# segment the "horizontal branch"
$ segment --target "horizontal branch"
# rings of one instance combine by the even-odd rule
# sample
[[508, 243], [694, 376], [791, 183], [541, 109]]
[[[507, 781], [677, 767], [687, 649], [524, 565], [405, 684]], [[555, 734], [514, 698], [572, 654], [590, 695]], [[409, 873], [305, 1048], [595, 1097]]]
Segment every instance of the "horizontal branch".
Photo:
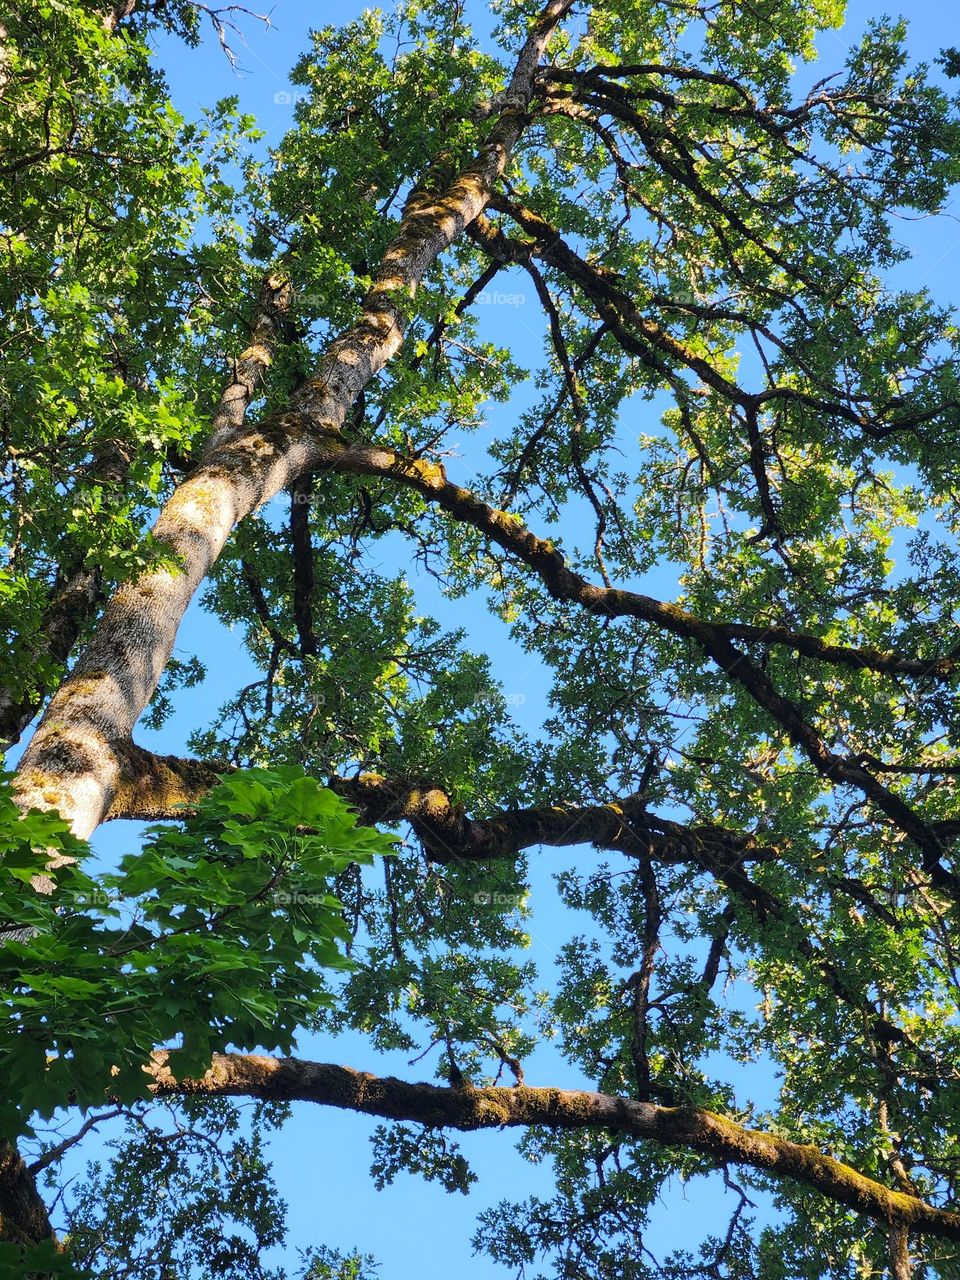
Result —
[[[408, 822], [430, 862], [445, 864], [457, 861], [483, 862], [513, 859], [526, 848], [585, 845], [664, 865], [690, 864], [710, 875], [743, 905], [762, 930], [774, 930], [781, 945], [788, 943], [821, 974], [836, 998], [865, 1017], [865, 1026], [882, 1046], [905, 1045], [916, 1055], [925, 1086], [937, 1087], [937, 1063], [923, 1053], [906, 1032], [881, 1014], [858, 987], [850, 984], [829, 956], [812, 942], [797, 915], [783, 902], [748, 876], [747, 865], [776, 860], [786, 852], [790, 843], [771, 834], [767, 839], [711, 824], [684, 825], [649, 811], [641, 798], [632, 795], [606, 804], [582, 805], [563, 803], [500, 810], [482, 819], [472, 818], [439, 787], [365, 774], [355, 778], [333, 777], [328, 786], [357, 809], [363, 823], [387, 825]], [[172, 819], [185, 817], [223, 774], [232, 772], [234, 766], [154, 754], [130, 743], [121, 751], [126, 767], [107, 818]]]
[[[431, 863], [445, 864], [457, 861], [481, 862], [512, 859], [525, 849], [544, 846], [567, 847], [584, 844], [663, 865], [690, 864], [710, 875], [743, 905], [763, 931], [774, 930], [781, 945], [789, 943], [807, 963], [817, 969], [836, 998], [865, 1017], [864, 1026], [882, 1046], [904, 1045], [916, 1055], [924, 1086], [937, 1088], [937, 1063], [900, 1027], [888, 1019], [845, 976], [828, 954], [813, 943], [795, 912], [747, 874], [747, 865], [776, 860], [788, 849], [788, 842], [771, 835], [764, 841], [755, 835], [710, 824], [684, 825], [649, 811], [640, 797], [632, 796], [605, 804], [583, 805], [563, 803], [500, 810], [482, 819], [472, 818], [441, 789], [367, 774], [354, 778], [334, 777], [328, 785], [355, 806], [365, 824], [409, 824]], [[231, 766], [169, 756], [157, 756], [131, 744], [123, 752], [128, 765], [108, 816], [155, 820], [183, 817]]]
[[581, 844], [638, 857], [653, 858], [662, 863], [694, 862], [718, 875], [743, 862], [765, 861], [775, 858], [779, 852], [752, 835], [710, 825], [686, 826], [650, 812], [642, 800], [632, 796], [605, 804], [585, 805], [562, 803], [501, 810], [483, 819], [472, 818], [439, 787], [412, 787], [370, 774], [355, 779], [335, 778], [330, 787], [357, 806], [364, 821], [371, 823], [408, 821], [431, 861], [442, 863], [458, 860], [482, 861], [512, 858], [525, 849], [539, 846], [566, 847]]
[[126, 819], [145, 821], [159, 821], [179, 819], [188, 815], [224, 774], [234, 771], [234, 765], [154, 753], [133, 743], [112, 743], [112, 752], [121, 765], [105, 820]]
[[873, 1220], [921, 1234], [960, 1241], [960, 1214], [937, 1208], [916, 1197], [893, 1190], [816, 1149], [761, 1131], [749, 1129], [717, 1113], [694, 1107], [668, 1107], [595, 1092], [531, 1087], [452, 1088], [376, 1076], [336, 1065], [250, 1055], [217, 1055], [203, 1079], [178, 1081], [169, 1068], [166, 1054], [159, 1054], [152, 1065], [155, 1094], [199, 1097], [252, 1097], [265, 1100], [310, 1102], [388, 1119], [467, 1131], [494, 1128], [543, 1126], [556, 1130], [596, 1129], [697, 1152], [721, 1162], [744, 1165], [796, 1181]]
[[[562, 803], [501, 810], [483, 819], [472, 818], [440, 788], [387, 779], [373, 773], [354, 778], [334, 777], [327, 785], [358, 809], [361, 820], [369, 824], [408, 822], [433, 862], [498, 860], [515, 857], [521, 850], [542, 845], [561, 847], [586, 844], [632, 856], [652, 857], [667, 864], [693, 861], [719, 876], [740, 863], [766, 861], [778, 857], [779, 850], [751, 835], [708, 824], [686, 826], [650, 812], [637, 796], [595, 806]], [[168, 820], [185, 817], [233, 765], [155, 754], [132, 743], [114, 749], [124, 765], [107, 819]]]
[[747, 875], [746, 864], [771, 861], [783, 855], [790, 843], [773, 835], [764, 841], [751, 834], [712, 825], [686, 826], [650, 812], [641, 799], [634, 796], [603, 805], [554, 804], [499, 811], [484, 819], [472, 819], [438, 787], [412, 787], [370, 774], [354, 779], [336, 778], [330, 786], [355, 804], [367, 823], [408, 821], [430, 860], [441, 864], [456, 860], [483, 861], [513, 858], [524, 849], [539, 846], [561, 847], [582, 844], [639, 858], [643, 864], [695, 864], [726, 888], [756, 921], [762, 931], [775, 933], [780, 945], [789, 944], [810, 965], [820, 972], [833, 995], [864, 1018], [864, 1029], [889, 1051], [891, 1045], [907, 1046], [916, 1056], [925, 1087], [938, 1087], [937, 1063], [899, 1026], [889, 1020], [811, 938], [797, 912]]

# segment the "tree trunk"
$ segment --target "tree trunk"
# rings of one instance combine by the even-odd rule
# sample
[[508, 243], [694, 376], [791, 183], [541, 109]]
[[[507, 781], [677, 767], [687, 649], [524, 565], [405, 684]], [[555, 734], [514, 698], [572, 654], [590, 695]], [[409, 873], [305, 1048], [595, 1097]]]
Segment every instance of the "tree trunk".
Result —
[[332, 343], [314, 375], [290, 399], [286, 410], [255, 428], [233, 430], [230, 420], [216, 420], [211, 442], [200, 466], [178, 486], [160, 515], [153, 533], [176, 567], [156, 569], [121, 587], [106, 607], [94, 635], [69, 676], [54, 695], [20, 765], [14, 785], [22, 807], [57, 808], [78, 836], [88, 837], [104, 818], [122, 778], [122, 748], [152, 695], [169, 658], [181, 618], [238, 522], [321, 461], [323, 436], [338, 435], [359, 392], [386, 365], [402, 344], [407, 304], [431, 264], [484, 209], [525, 125], [538, 65], [553, 31], [572, 5], [572, 0], [550, 0], [531, 30], [499, 108], [499, 117], [476, 157], [441, 195], [416, 190], [408, 203], [397, 236], [384, 255], [356, 324]]

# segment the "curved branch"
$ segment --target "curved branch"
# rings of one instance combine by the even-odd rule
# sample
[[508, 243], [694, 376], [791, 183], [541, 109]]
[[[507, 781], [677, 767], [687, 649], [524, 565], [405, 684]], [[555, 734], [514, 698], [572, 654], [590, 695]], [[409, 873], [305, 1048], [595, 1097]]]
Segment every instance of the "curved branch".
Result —
[[960, 1240], [960, 1214], [937, 1208], [916, 1197], [889, 1188], [811, 1146], [801, 1145], [770, 1133], [749, 1129], [726, 1117], [697, 1107], [668, 1107], [595, 1092], [531, 1087], [452, 1088], [376, 1076], [341, 1066], [250, 1055], [217, 1055], [203, 1079], [178, 1081], [169, 1067], [167, 1054], [157, 1054], [150, 1068], [156, 1094], [210, 1097], [249, 1097], [277, 1101], [306, 1101], [393, 1120], [407, 1120], [433, 1127], [472, 1130], [539, 1125], [556, 1130], [605, 1129], [669, 1147], [683, 1147], [720, 1161], [746, 1165], [780, 1177], [793, 1179], [873, 1220], [950, 1240]]
[[[533, 255], [550, 264], [581, 288], [623, 349], [668, 378], [672, 372], [669, 360], [686, 367], [720, 396], [743, 410], [755, 410], [777, 400], [799, 403], [819, 413], [845, 421], [877, 440], [899, 431], [911, 430], [958, 406], [953, 400], [882, 422], [857, 406], [856, 396], [843, 401], [841, 389], [829, 386], [824, 397], [794, 386], [776, 384], [752, 394], [722, 374], [713, 364], [662, 327], [640, 309], [616, 272], [584, 259], [566, 243], [556, 228], [533, 210], [498, 194], [488, 203], [490, 208], [508, 215], [532, 240], [523, 244], [495, 231], [483, 218], [470, 228], [470, 237], [494, 257], [520, 262]], [[734, 316], [709, 306], [703, 308], [703, 314], [730, 319]], [[885, 409], [900, 407], [897, 399], [891, 399]]]
[[[513, 858], [524, 849], [542, 845], [561, 847], [585, 844], [635, 857], [652, 857], [665, 863], [695, 862], [719, 877], [743, 863], [769, 861], [779, 856], [779, 849], [753, 835], [708, 824], [686, 826], [648, 811], [642, 800], [632, 796], [608, 804], [582, 805], [563, 803], [502, 810], [482, 819], [472, 818], [440, 788], [387, 779], [374, 773], [353, 778], [335, 777], [327, 785], [359, 810], [361, 820], [368, 824], [408, 822], [432, 862], [483, 861]], [[224, 774], [233, 772], [233, 765], [154, 753], [130, 742], [113, 747], [124, 764], [106, 819], [169, 820], [185, 817]]]
[[945, 680], [955, 676], [960, 668], [960, 658], [952, 653], [942, 658], [930, 660], [866, 646], [861, 647], [832, 644], [815, 635], [776, 625], [707, 621], [679, 606], [641, 593], [593, 585], [569, 567], [550, 539], [541, 539], [525, 528], [519, 518], [486, 503], [471, 491], [448, 480], [442, 466], [422, 459], [407, 458], [384, 446], [353, 446], [329, 438], [325, 443], [324, 465], [333, 470], [392, 478], [412, 488], [457, 519], [469, 523], [536, 570], [555, 598], [574, 600], [602, 616], [631, 616], [690, 639], [709, 638], [718, 641], [741, 641], [785, 648], [801, 655], [840, 666], [886, 674]]
[[853, 787], [885, 814], [921, 851], [923, 869], [934, 885], [960, 902], [960, 878], [940, 864], [945, 849], [934, 827], [925, 822], [899, 795], [885, 787], [856, 759], [836, 755], [805, 717], [799, 704], [781, 694], [763, 668], [730, 640], [733, 634], [749, 630], [756, 641], [766, 642], [778, 629], [749, 628], [705, 621], [676, 605], [624, 589], [596, 586], [570, 567], [552, 541], [538, 537], [516, 516], [490, 506], [471, 491], [448, 480], [443, 465], [422, 459], [408, 458], [382, 446], [355, 447], [340, 437], [329, 436], [323, 441], [326, 465], [346, 473], [380, 475], [407, 485], [460, 521], [473, 526], [533, 570], [554, 599], [578, 604], [589, 612], [605, 618], [629, 617], [652, 623], [672, 634], [694, 641], [709, 659], [762, 708], [811, 762], [819, 774], [833, 783]]
[[371, 823], [408, 821], [432, 862], [507, 860], [527, 848], [541, 846], [566, 847], [587, 843], [597, 848], [673, 864], [692, 861], [719, 876], [731, 866], [774, 859], [779, 851], [752, 835], [710, 825], [686, 826], [650, 812], [643, 801], [634, 796], [606, 804], [580, 805], [565, 803], [501, 810], [483, 819], [471, 818], [438, 787], [413, 787], [368, 774], [355, 779], [333, 778], [330, 787], [357, 806], [364, 821]]

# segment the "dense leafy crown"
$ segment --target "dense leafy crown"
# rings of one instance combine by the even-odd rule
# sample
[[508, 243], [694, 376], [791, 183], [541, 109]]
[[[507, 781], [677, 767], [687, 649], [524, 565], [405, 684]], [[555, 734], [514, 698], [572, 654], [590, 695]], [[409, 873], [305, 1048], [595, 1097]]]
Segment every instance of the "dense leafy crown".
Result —
[[[0, 1031], [9, 1135], [66, 1106], [109, 1107], [130, 1121], [111, 1175], [93, 1170], [97, 1198], [69, 1209], [76, 1259], [100, 1275], [266, 1275], [282, 1212], [259, 1143], [227, 1102], [195, 1102], [150, 1122], [143, 1065], [156, 1047], [176, 1049], [181, 1075], [201, 1075], [214, 1051], [292, 1051], [297, 1031], [363, 1031], [373, 1050], [401, 1050], [458, 1091], [524, 1083], [523, 1062], [538, 1049], [538, 1083], [590, 1089], [660, 1108], [657, 1136], [540, 1121], [522, 1139], [531, 1163], [553, 1163], [552, 1190], [484, 1212], [475, 1243], [513, 1274], [574, 1277], [837, 1277], [915, 1274], [957, 1276], [951, 1233], [902, 1218], [915, 1201], [960, 1212], [958, 697], [960, 336], [953, 317], [914, 278], [900, 221], [943, 210], [960, 173], [960, 122], [948, 79], [959, 59], [913, 67], [904, 23], [877, 18], [841, 66], [812, 67], [818, 34], [843, 22], [836, 0], [604, 0], [558, 26], [507, 168], [485, 206], [404, 300], [404, 345], [354, 402], [327, 464], [240, 523], [204, 585], [203, 605], [258, 670], [191, 742], [191, 778], [218, 784], [184, 811], [119, 803], [111, 816], [160, 817], [139, 851], [101, 874], [55, 815], [0, 808], [2, 927], [23, 929], [0, 952], [12, 1012]], [[0, 654], [3, 736], [14, 741], [70, 665], [111, 592], [148, 570], [181, 571], [149, 523], [202, 454], [215, 403], [262, 318], [265, 279], [277, 309], [249, 419], [276, 425], [332, 340], [351, 326], [408, 211], [445, 199], [505, 108], [501, 93], [537, 10], [524, 0], [498, 0], [493, 38], [476, 38], [459, 3], [417, 0], [315, 32], [293, 75], [298, 101], [291, 131], [267, 153], [232, 100], [190, 125], [171, 106], [148, 39], [162, 26], [195, 40], [199, 6], [158, 4], [107, 15], [93, 0], [46, 0], [9, 19], [0, 64], [0, 295], [3, 317], [0, 611], [12, 644]], [[696, 1138], [703, 1112], [821, 1151], [904, 1199], [889, 1225], [856, 1199]], [[465, 1191], [474, 1175], [432, 1116], [383, 1113], [373, 1161], [381, 1185], [406, 1168]], [[684, 1227], [670, 1256], [652, 1257], [643, 1231], [672, 1176], [708, 1179], [729, 1215], [702, 1240]], [[168, 666], [146, 722], [159, 730], [203, 663], [181, 655]], [[494, 678], [505, 653], [549, 698], [541, 723], [517, 713], [521, 682]], [[523, 952], [539, 914], [562, 937], [555, 973], [543, 975]], [[368, 1262], [319, 1249], [302, 1262], [314, 1279], [365, 1275]], [[525, 852], [543, 844], [560, 872], [530, 896]], [[497, 292], [527, 295], [521, 325], [479, 305]], [[39, 893], [35, 876], [42, 849], [67, 858]], [[185, 1208], [174, 1224], [153, 1194], [163, 1184]]]

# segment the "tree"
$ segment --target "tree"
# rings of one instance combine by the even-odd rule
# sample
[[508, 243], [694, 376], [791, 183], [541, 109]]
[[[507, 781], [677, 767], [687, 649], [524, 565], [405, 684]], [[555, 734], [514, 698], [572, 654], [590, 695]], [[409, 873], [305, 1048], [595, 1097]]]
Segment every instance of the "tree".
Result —
[[[421, 0], [317, 33], [298, 66], [295, 125], [266, 161], [249, 157], [254, 124], [227, 100], [192, 127], [173, 111], [147, 45], [159, 27], [195, 41], [203, 6], [50, 0], [8, 20], [0, 72], [5, 576], [0, 721], [6, 741], [27, 740], [0, 817], [5, 988], [0, 1213], [11, 1267], [49, 1273], [72, 1259], [102, 1275], [264, 1275], [259, 1254], [283, 1236], [264, 1153], [230, 1102], [326, 1104], [384, 1118], [374, 1163], [381, 1181], [406, 1167], [463, 1190], [472, 1176], [447, 1131], [518, 1127], [531, 1159], [554, 1162], [556, 1195], [484, 1214], [477, 1242], [513, 1272], [571, 1277], [959, 1275], [960, 1047], [957, 647], [958, 328], [924, 290], [893, 288], [909, 263], [895, 220], [943, 210], [960, 171], [957, 102], [930, 68], [909, 66], [904, 24], [878, 19], [839, 69], [810, 85], [815, 35], [843, 21], [833, 0], [659, 1], [500, 3], [495, 49], [472, 36], [459, 3]], [[261, 672], [179, 756], [152, 754], [131, 737], [145, 711], [155, 725], [202, 670], [171, 655], [183, 614], [203, 583], [205, 608], [234, 628]], [[399, 545], [441, 583], [452, 622], [469, 591], [551, 677], [551, 714], [536, 737], [522, 733], [477, 641], [421, 615], [405, 574], [381, 572]], [[526, 850], [576, 847], [556, 887], [572, 918], [556, 988], [545, 999], [523, 958]], [[112, 1174], [57, 1241], [37, 1177], [108, 1115], [130, 1123]], [[653, 1201], [674, 1176], [706, 1178], [732, 1205], [728, 1228], [656, 1262], [642, 1240]], [[436, 1063], [436, 1083], [402, 1081], [292, 1057], [298, 1028], [352, 1029]], [[482, 331], [476, 304], [518, 279], [537, 301], [544, 355], [534, 373]], [[87, 871], [90, 834], [118, 816], [155, 822], [142, 849], [105, 874]], [[449, 451], [500, 400], [498, 428], [473, 476]], [[522, 1065], [540, 1037], [554, 1037], [568, 1063], [562, 1081], [527, 1083]], [[73, 1135], [25, 1162], [31, 1120], [81, 1110]], [[737, 1080], [743, 1062], [762, 1062], [779, 1083], [769, 1108], [749, 1105]], [[307, 1275], [363, 1275], [370, 1262], [321, 1250], [304, 1260]], [[178, 1202], [172, 1219], [152, 1195], [161, 1169]], [[132, 1205], [107, 1189], [128, 1174]]]

